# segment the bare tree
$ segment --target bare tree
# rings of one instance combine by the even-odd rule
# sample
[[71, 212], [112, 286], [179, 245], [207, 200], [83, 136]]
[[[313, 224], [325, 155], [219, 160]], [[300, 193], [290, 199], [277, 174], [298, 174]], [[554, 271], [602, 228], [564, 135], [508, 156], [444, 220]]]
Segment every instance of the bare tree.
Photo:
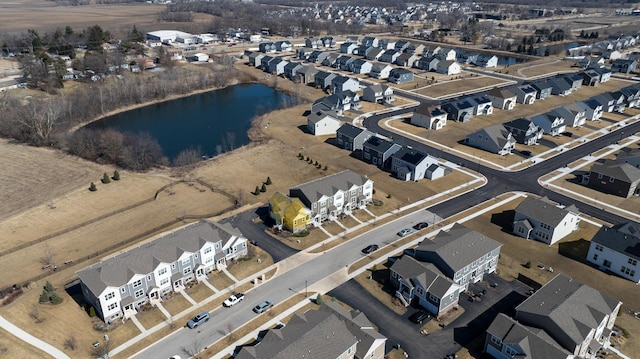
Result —
[[55, 258], [53, 251], [49, 246], [48, 244], [45, 244], [43, 250], [43, 255], [39, 258], [39, 262], [44, 266], [45, 266], [49, 267], [54, 265], [54, 256]]
[[76, 338], [72, 333], [64, 342], [64, 348], [67, 349], [72, 350], [72, 351], [77, 349], [77, 342]]
[[179, 167], [190, 165], [196, 163], [200, 161], [202, 157], [202, 151], [198, 148], [189, 148], [180, 152], [173, 161], [173, 165]]
[[112, 350], [111, 340], [104, 340], [102, 345], [93, 348], [93, 356], [97, 358], [107, 358], [110, 356], [111, 348]]
[[31, 309], [29, 313], [29, 315], [36, 323], [40, 323], [44, 320], [41, 317], [40, 311], [38, 306], [37, 304], [33, 304]]
[[198, 359], [200, 358], [199, 353], [202, 351], [203, 347], [201, 340], [197, 335], [190, 344], [181, 347], [182, 351], [190, 357], [193, 357], [194, 359]]

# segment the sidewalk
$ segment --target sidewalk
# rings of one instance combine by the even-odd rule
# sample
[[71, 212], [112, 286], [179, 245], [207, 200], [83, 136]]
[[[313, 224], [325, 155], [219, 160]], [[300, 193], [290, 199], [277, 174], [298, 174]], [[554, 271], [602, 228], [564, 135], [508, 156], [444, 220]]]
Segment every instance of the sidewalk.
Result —
[[49, 354], [57, 359], [69, 359], [70, 357], [60, 350], [49, 344], [35, 337], [16, 326], [1, 316], [0, 317], [0, 327], [4, 329], [21, 340]]

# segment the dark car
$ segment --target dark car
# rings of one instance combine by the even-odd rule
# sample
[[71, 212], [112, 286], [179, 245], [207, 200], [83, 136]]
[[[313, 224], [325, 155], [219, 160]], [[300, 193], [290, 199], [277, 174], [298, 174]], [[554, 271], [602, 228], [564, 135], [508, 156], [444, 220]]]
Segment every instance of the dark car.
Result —
[[362, 248], [362, 253], [367, 254], [369, 254], [379, 249], [379, 246], [375, 244], [373, 244], [368, 246], [363, 249]]
[[420, 222], [415, 225], [412, 227], [416, 230], [420, 230], [428, 227], [429, 224], [425, 222]]
[[521, 153], [521, 154], [528, 157], [532, 155], [531, 151], [525, 150], [519, 152]]
[[568, 132], [563, 132], [562, 135], [567, 137], [571, 137], [569, 138], [573, 137], [573, 133], [571, 132], [570, 132], [566, 131]]
[[417, 311], [407, 318], [412, 322], [418, 324], [422, 324], [423, 322], [427, 322], [431, 319], [431, 315], [429, 313], [422, 311]]

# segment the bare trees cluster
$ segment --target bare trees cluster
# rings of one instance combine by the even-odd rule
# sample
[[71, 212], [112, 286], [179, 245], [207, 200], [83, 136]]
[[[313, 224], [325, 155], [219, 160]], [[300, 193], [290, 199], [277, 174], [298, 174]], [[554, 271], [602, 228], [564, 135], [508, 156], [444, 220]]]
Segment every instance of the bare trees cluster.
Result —
[[71, 128], [101, 116], [108, 112], [127, 106], [166, 98], [172, 95], [184, 95], [196, 89], [225, 86], [236, 76], [232, 65], [209, 64], [208, 70], [204, 65], [196, 70], [178, 67], [157, 73], [153, 76], [143, 76], [139, 74], [125, 73], [119, 77], [109, 77], [106, 81], [87, 84], [70, 93], [42, 98], [18, 99], [7, 92], [0, 96], [0, 136], [13, 138], [21, 142], [39, 146], [58, 146], [67, 148], [70, 153], [88, 159], [105, 163], [113, 163], [129, 169], [142, 170], [154, 165], [166, 163], [156, 141], [147, 136], [138, 136], [118, 134], [111, 131], [94, 132], [89, 130], [81, 130], [72, 135], [64, 134]]

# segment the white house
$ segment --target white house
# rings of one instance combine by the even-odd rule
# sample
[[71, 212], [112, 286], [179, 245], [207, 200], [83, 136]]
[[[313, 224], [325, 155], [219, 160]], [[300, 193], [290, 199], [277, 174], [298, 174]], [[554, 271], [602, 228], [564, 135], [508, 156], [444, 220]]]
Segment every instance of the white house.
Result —
[[534, 239], [550, 245], [554, 244], [572, 232], [578, 229], [580, 221], [578, 209], [574, 206], [562, 207], [552, 202], [546, 197], [539, 199], [528, 197], [516, 207], [513, 225], [513, 234], [528, 239]]
[[363, 90], [363, 94], [362, 99], [369, 102], [378, 103], [390, 103], [394, 101], [394, 95], [393, 88], [389, 86], [382, 84], [373, 84], [368, 86]]
[[561, 133], [565, 132], [566, 127], [564, 118], [560, 117], [553, 113], [549, 112], [532, 117], [531, 120], [534, 124], [543, 129], [544, 133], [549, 135], [556, 136], [560, 135]]
[[496, 108], [509, 111], [514, 109], [517, 99], [517, 95], [506, 89], [502, 88], [495, 88], [487, 93], [487, 97], [491, 98], [493, 107]]
[[337, 130], [342, 124], [335, 114], [331, 114], [330, 112], [318, 111], [319, 112], [314, 112], [307, 116], [307, 127], [310, 132], [315, 136], [335, 135]]
[[459, 64], [455, 61], [440, 61], [437, 65], [436, 72], [441, 74], [450, 75], [458, 74], [461, 72], [461, 68]]
[[412, 115], [410, 122], [411, 124], [423, 127], [429, 129], [438, 130], [446, 125], [447, 117], [447, 113], [439, 107], [427, 104], [422, 104], [416, 108]]
[[625, 222], [612, 227], [602, 226], [592, 239], [587, 256], [587, 261], [599, 266], [602, 270], [606, 270], [636, 283], [640, 283], [640, 269], [637, 262], [640, 261], [640, 252], [636, 249], [640, 247], [640, 224], [632, 222]]
[[194, 280], [204, 280], [209, 272], [225, 268], [227, 261], [245, 256], [247, 252], [247, 241], [238, 230], [227, 224], [221, 224], [207, 220], [201, 220], [127, 251], [108, 258], [81, 270], [76, 273], [79, 278], [84, 299], [95, 308], [96, 314], [106, 322], [110, 323], [117, 318], [136, 314], [141, 305], [162, 299], [166, 293], [184, 288], [187, 283]]

